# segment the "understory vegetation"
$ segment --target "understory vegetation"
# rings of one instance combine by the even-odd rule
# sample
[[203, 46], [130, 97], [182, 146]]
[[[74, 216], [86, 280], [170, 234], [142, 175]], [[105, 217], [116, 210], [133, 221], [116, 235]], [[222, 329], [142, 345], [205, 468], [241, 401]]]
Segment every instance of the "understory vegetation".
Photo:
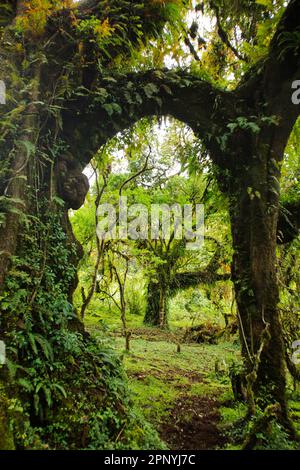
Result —
[[[128, 383], [132, 399], [154, 429], [156, 429], [165, 448], [180, 450], [199, 450], [218, 449], [239, 450], [243, 448], [244, 440], [259, 415], [249, 423], [246, 418], [247, 414], [247, 407], [245, 403], [235, 400], [230, 379], [230, 371], [237, 369], [241, 363], [240, 350], [237, 337], [223, 338], [216, 344], [201, 343], [182, 341], [183, 332], [189, 323], [189, 314], [180, 310], [181, 322], [172, 321], [170, 331], [161, 331], [156, 328], [143, 326], [143, 316], [128, 314], [128, 320], [132, 329], [131, 352], [126, 352], [124, 348], [124, 339], [121, 333], [121, 323], [117, 316], [111, 328], [111, 316], [87, 316], [87, 327], [93, 336], [102, 338], [104, 329], [108, 342], [121, 357], [128, 377]], [[284, 431], [274, 422], [269, 426], [268, 439], [261, 433], [257, 435], [257, 449], [284, 449], [289, 450], [298, 449], [297, 444], [290, 441]], [[294, 388], [292, 380], [289, 384], [289, 408], [296, 428], [300, 433], [299, 398], [299, 387]], [[181, 352], [177, 352], [178, 341], [181, 343]], [[205, 322], [209, 325], [211, 320], [208, 316]]]
[[[234, 290], [229, 274], [232, 255], [227, 203], [214, 185], [208, 159], [193, 160], [199, 150], [191, 132], [176, 122], [143, 121], [131, 131], [130, 135], [121, 135], [102, 151], [100, 162], [110, 168], [103, 178], [97, 166], [97, 159], [85, 172], [89, 175], [92, 189], [83, 207], [70, 215], [76, 237], [86, 249], [79, 266], [79, 282], [74, 297], [74, 303], [92, 337], [106, 340], [122, 359], [132, 400], [161, 439], [162, 446], [172, 449], [240, 449], [253, 445], [257, 449], [297, 449], [298, 445], [276, 421], [271, 414], [268, 418], [258, 409], [250, 421], [246, 398], [246, 383], [240, 379], [243, 368]], [[109, 237], [100, 243], [96, 233], [96, 225], [100, 220], [99, 205], [114, 201], [117, 208], [120, 194], [129, 201], [150, 206], [150, 203], [198, 202], [205, 203], [205, 226], [203, 247], [190, 251], [182, 240], [115, 240]], [[281, 300], [280, 304], [287, 346], [297, 334], [299, 325], [294, 293], [298, 286], [297, 258], [287, 285], [286, 268], [291, 266], [289, 257], [297, 252], [298, 240], [294, 240], [288, 249], [278, 248], [279, 275], [282, 279]], [[298, 410], [299, 386], [290, 376], [288, 384], [288, 403], [290, 416], [297, 431], [300, 427]], [[152, 302], [163, 284], [166, 294], [165, 318], [161, 325], [160, 302]], [[291, 169], [286, 163], [284, 184], [288, 186]], [[137, 224], [142, 231], [143, 225], [140, 219]], [[139, 211], [131, 216], [132, 223]], [[152, 308], [149, 318], [149, 302]], [[250, 434], [252, 442], [247, 441]]]

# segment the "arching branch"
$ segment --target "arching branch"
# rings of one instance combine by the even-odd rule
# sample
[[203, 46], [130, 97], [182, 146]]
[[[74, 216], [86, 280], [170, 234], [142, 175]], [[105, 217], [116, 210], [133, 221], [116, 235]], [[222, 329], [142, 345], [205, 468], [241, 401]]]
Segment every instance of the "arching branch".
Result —
[[[241, 113], [241, 107], [247, 112], [252, 106], [256, 107], [255, 112], [263, 112], [266, 116], [279, 116], [279, 125], [274, 130], [273, 147], [279, 155], [285, 146], [293, 126], [299, 114], [300, 107], [293, 104], [291, 98], [291, 81], [300, 74], [300, 54], [294, 54], [298, 46], [292, 44], [292, 36], [299, 25], [300, 5], [298, 1], [292, 0], [285, 12], [271, 43], [269, 53], [266, 59], [251, 70], [234, 93], [217, 89], [211, 83], [193, 76], [187, 72], [175, 72], [171, 70], [139, 72], [111, 78], [97, 77], [97, 83], [94, 83], [94, 92], [87, 92], [86, 96], [76, 98], [66, 106], [70, 109], [64, 115], [64, 134], [82, 162], [87, 162], [100, 145], [113, 135], [131, 125], [142, 117], [157, 115], [170, 115], [184, 122], [203, 138], [213, 158], [217, 146], [214, 134], [216, 128], [226, 130], [227, 123], [236, 118], [237, 113]], [[108, 95], [108, 106], [113, 106], [108, 113], [104, 110], [105, 98], [99, 95], [99, 89]], [[239, 112], [236, 108], [239, 103]]]
[[102, 144], [117, 133], [129, 127], [143, 117], [158, 116], [171, 116], [187, 124], [195, 133], [199, 135], [209, 143], [215, 126], [225, 126], [233, 109], [232, 103], [233, 95], [229, 92], [221, 91], [208, 82], [183, 71], [179, 72], [172, 70], [149, 70], [151, 71], [98, 78], [97, 86], [94, 91], [86, 91], [83, 97], [80, 89], [80, 96], [75, 96], [66, 106], [67, 110], [63, 114], [63, 134], [77, 158], [86, 164]]
[[241, 54], [239, 52], [230, 41], [228, 34], [222, 25], [220, 13], [220, 9], [218, 5], [215, 2], [211, 1], [210, 4], [211, 8], [214, 10], [216, 17], [217, 24], [218, 30], [218, 34], [221, 40], [234, 54], [239, 60], [242, 60], [247, 62], [247, 58], [245, 57]]
[[220, 273], [218, 272], [221, 266], [223, 259], [223, 253], [222, 244], [214, 238], [208, 236], [204, 239], [212, 241], [216, 244], [216, 250], [214, 253], [205, 269], [197, 271], [192, 271], [180, 272], [176, 273], [172, 280], [170, 287], [171, 291], [179, 289], [186, 289], [190, 287], [196, 287], [202, 284], [212, 284], [216, 282], [223, 281], [223, 282], [231, 279], [231, 273]]
[[174, 278], [170, 287], [171, 290], [182, 289], [186, 289], [192, 287], [196, 287], [202, 284], [210, 284], [221, 281], [227, 281], [231, 279], [231, 275], [227, 273], [228, 274], [220, 274], [215, 272], [211, 272], [208, 270], [203, 271], [198, 271], [177, 273]]

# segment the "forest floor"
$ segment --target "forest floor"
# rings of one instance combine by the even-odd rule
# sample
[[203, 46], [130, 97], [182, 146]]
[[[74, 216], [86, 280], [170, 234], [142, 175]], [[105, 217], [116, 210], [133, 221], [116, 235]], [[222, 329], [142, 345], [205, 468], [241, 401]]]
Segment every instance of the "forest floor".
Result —
[[[135, 403], [159, 434], [167, 449], [176, 450], [240, 449], [242, 444], [243, 422], [246, 412], [245, 404], [235, 402], [228, 373], [231, 364], [240, 362], [240, 348], [238, 342], [231, 338], [231, 342], [221, 341], [217, 345], [181, 342], [182, 331], [178, 329], [167, 331], [142, 326], [133, 320], [130, 327], [132, 334], [130, 344], [130, 352], [125, 352], [125, 342], [118, 323], [108, 330], [109, 342], [122, 358], [129, 380], [129, 384]], [[290, 401], [291, 412], [297, 429], [300, 433], [300, 413], [299, 392], [296, 392], [296, 397]], [[91, 317], [87, 321], [87, 327], [94, 336], [103, 338], [103, 322]], [[176, 349], [180, 342], [180, 352]]]
[[[129, 353], [124, 352], [124, 341], [118, 329], [111, 332], [114, 338], [113, 345], [122, 356], [124, 364], [129, 380], [129, 386], [133, 394], [136, 405], [141, 409], [149, 422], [154, 426], [167, 448], [177, 450], [206, 450], [226, 448], [236, 448], [230, 441], [227, 430], [231, 424], [245, 415], [246, 407], [242, 404], [234, 404], [228, 373], [229, 364], [240, 360], [239, 345], [226, 342], [222, 342], [217, 345], [212, 345], [192, 343], [181, 343], [180, 352], [176, 352], [180, 334], [173, 331], [169, 332], [147, 327], [132, 328], [131, 349]], [[102, 331], [94, 321], [89, 321], [88, 326], [90, 331], [97, 336]]]

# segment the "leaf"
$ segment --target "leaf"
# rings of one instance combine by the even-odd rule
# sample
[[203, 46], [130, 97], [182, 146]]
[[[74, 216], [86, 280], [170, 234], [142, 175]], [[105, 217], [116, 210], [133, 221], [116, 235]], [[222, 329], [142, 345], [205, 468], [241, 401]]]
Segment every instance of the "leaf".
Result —
[[56, 203], [58, 206], [63, 207], [64, 207], [65, 203], [65, 201], [61, 198], [57, 196], [53, 196], [52, 199], [52, 201]]
[[96, 101], [101, 101], [99, 102], [105, 103], [105, 102], [109, 95], [108, 91], [104, 88], [98, 88], [96, 93]]
[[35, 393], [34, 396], [34, 408], [37, 416], [39, 413], [39, 401], [40, 401], [39, 397], [37, 393]]
[[148, 98], [152, 98], [154, 94], [160, 93], [159, 92], [158, 86], [153, 83], [149, 83], [143, 87], [143, 89], [145, 93]]
[[49, 388], [45, 385], [43, 385], [43, 389], [45, 396], [48, 407], [51, 408], [52, 402], [52, 400], [51, 389]]
[[102, 107], [108, 114], [110, 116], [111, 116], [115, 113], [120, 114], [122, 113], [122, 108], [116, 103], [105, 103], [107, 104], [103, 104]]
[[49, 341], [41, 335], [37, 334], [35, 336], [35, 340], [41, 347], [44, 353], [46, 358], [51, 361], [55, 360], [54, 359], [54, 355], [52, 347]]
[[161, 87], [167, 94], [172, 95], [173, 95], [173, 93], [170, 87], [164, 84], [162, 84]]
[[31, 382], [28, 380], [23, 378], [19, 378], [21, 379], [18, 379], [17, 383], [27, 391], [30, 392], [33, 390], [33, 386]]
[[117, 80], [114, 78], [110, 76], [105, 76], [107, 77], [103, 77], [103, 80], [107, 82], [116, 83], [117, 83]]
[[30, 344], [32, 348], [32, 349], [37, 356], [38, 354], [38, 352], [36, 344], [34, 335], [32, 333], [28, 332], [28, 336]]
[[53, 384], [53, 388], [55, 388], [59, 390], [64, 397], [65, 398], [67, 398], [67, 394], [64, 388], [59, 384], [55, 384], [57, 383]]

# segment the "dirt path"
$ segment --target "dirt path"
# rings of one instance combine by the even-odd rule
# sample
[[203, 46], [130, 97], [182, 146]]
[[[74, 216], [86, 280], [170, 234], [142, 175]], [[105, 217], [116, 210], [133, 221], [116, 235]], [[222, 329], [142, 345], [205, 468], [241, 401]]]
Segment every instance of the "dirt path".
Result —
[[223, 447], [226, 442], [225, 438], [222, 434], [218, 427], [220, 417], [218, 409], [218, 403], [216, 399], [207, 397], [182, 395], [173, 408], [168, 418], [168, 422], [162, 425], [160, 431], [161, 438], [168, 446], [172, 450], [211, 450]]
[[221, 395], [226, 389], [227, 385], [218, 386], [219, 379], [215, 374], [215, 362], [229, 353], [217, 346], [205, 346], [192, 343], [184, 344], [180, 354], [176, 352], [174, 335], [164, 332], [140, 329], [136, 331], [132, 341], [132, 351], [126, 360], [126, 368], [132, 388], [136, 394], [138, 405], [144, 410], [146, 418], [153, 424], [159, 433], [161, 438], [171, 450], [210, 450], [223, 448], [228, 441], [224, 435], [222, 428], [221, 417], [219, 409], [222, 405]]
[[[202, 375], [198, 373], [187, 372], [177, 368], [162, 372], [157, 372], [151, 371], [151, 376], [162, 379], [174, 387], [180, 388], [181, 392], [177, 400], [169, 410], [167, 420], [159, 426], [158, 431], [162, 440], [165, 442], [170, 450], [211, 450], [224, 447], [226, 439], [219, 428], [220, 414], [218, 409], [220, 405], [217, 396], [208, 396], [192, 395], [190, 391], [192, 383], [201, 383], [205, 381]], [[137, 380], [145, 380], [146, 374], [136, 373], [130, 375]], [[189, 384], [181, 384], [177, 377], [183, 377], [189, 381]]]

